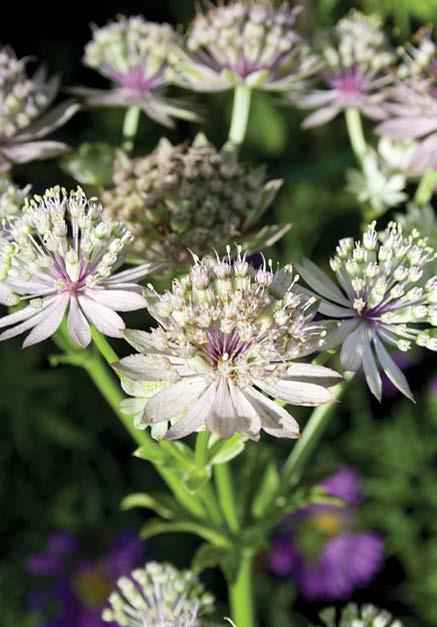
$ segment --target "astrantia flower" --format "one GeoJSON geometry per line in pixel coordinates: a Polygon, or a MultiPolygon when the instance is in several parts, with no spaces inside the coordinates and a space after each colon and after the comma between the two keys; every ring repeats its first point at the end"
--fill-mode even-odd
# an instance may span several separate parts
{"type": "Polygon", "coordinates": [[[385,342],[405,352],[410,349],[412,342],[432,350],[437,350],[437,340],[432,334],[430,326],[436,326],[437,277],[424,278],[424,268],[436,258],[435,250],[429,246],[426,238],[422,239],[417,230],[408,236],[403,236],[402,227],[392,221],[383,232],[377,232],[373,221],[363,236],[362,241],[354,243],[352,238],[343,239],[339,243],[336,256],[330,260],[331,269],[336,273],[340,288],[321,270],[307,259],[298,270],[312,289],[322,297],[319,312],[330,317],[342,319],[338,329],[331,338],[332,345],[343,343],[340,356],[343,369],[356,372],[362,365],[370,390],[379,400],[381,396],[381,380],[375,356],[384,372],[401,392],[412,399],[412,394],[405,377],[384,347],[385,342]]]}
{"type": "MultiPolygon", "coordinates": [[[[252,167],[237,163],[235,154],[223,148],[220,152],[199,133],[191,144],[173,145],[164,138],[150,155],[129,160],[123,153],[115,162],[114,189],[102,193],[107,216],[123,218],[134,237],[130,248],[133,257],[154,260],[169,260],[176,264],[186,264],[190,258],[187,248],[202,256],[213,247],[220,252],[225,252],[225,242],[251,238],[247,233],[255,225],[274,197],[282,182],[278,179],[265,183],[265,168],[252,167]]],[[[260,233],[254,235],[257,248],[268,240],[270,244],[282,234],[287,227],[265,227],[260,233]]]]}
{"type": "Polygon", "coordinates": [[[30,190],[30,184],[24,188],[20,188],[5,176],[0,175],[0,238],[7,235],[4,229],[4,224],[5,219],[17,216],[21,211],[24,205],[25,199],[30,190]]]}
{"type": "Polygon", "coordinates": [[[382,105],[385,95],[385,89],[392,80],[387,68],[394,58],[389,51],[379,18],[375,16],[367,16],[353,9],[347,16],[341,19],[320,44],[320,59],[323,66],[319,77],[325,89],[317,89],[305,96],[300,97],[295,103],[302,108],[317,108],[317,111],[307,117],[302,125],[306,128],[323,124],[331,120],[340,112],[349,108],[357,108],[368,118],[380,120],[386,116],[382,105]]]}
{"type": "Polygon", "coordinates": [[[105,609],[102,615],[103,620],[107,622],[114,622],[122,627],[200,627],[204,624],[201,617],[212,609],[214,598],[205,591],[204,587],[193,573],[187,570],[179,571],[170,564],[150,562],[144,568],[133,571],[130,577],[122,577],[117,581],[118,590],[109,597],[111,608],[105,609]]]}
{"type": "Polygon", "coordinates": [[[353,527],[356,516],[356,508],[362,500],[361,490],[358,478],[354,471],[346,468],[337,473],[321,484],[329,496],[344,499],[344,505],[330,504],[313,504],[297,511],[283,522],[277,535],[273,540],[270,558],[270,567],[276,574],[290,577],[296,581],[302,594],[309,599],[344,599],[349,597],[354,590],[369,583],[380,569],[383,562],[383,545],[379,537],[371,531],[355,531],[353,527]]]}
{"type": "Polygon", "coordinates": [[[375,215],[381,215],[389,208],[398,205],[407,199],[407,195],[404,191],[406,184],[406,178],[403,173],[389,170],[390,169],[378,153],[370,148],[363,160],[362,170],[350,169],[347,171],[346,176],[348,183],[348,189],[356,196],[360,203],[368,203],[375,212],[375,215]]]}
{"type": "Polygon", "coordinates": [[[168,126],[173,126],[172,118],[177,117],[192,120],[196,118],[193,113],[179,104],[164,97],[163,90],[169,84],[167,78],[169,55],[178,43],[178,35],[169,24],[158,24],[146,21],[140,16],[125,17],[120,15],[116,21],[112,21],[102,28],[93,27],[93,40],[85,47],[84,64],[96,70],[111,81],[114,86],[109,91],[82,87],[72,88],[72,92],[82,96],[85,103],[91,106],[127,107],[134,106],[141,108],[144,113],[159,123],[168,126]]]}
{"type": "Polygon", "coordinates": [[[310,53],[309,47],[295,30],[295,22],[299,8],[291,8],[287,2],[276,8],[272,0],[235,0],[226,5],[221,4],[217,7],[208,4],[206,12],[199,11],[194,20],[187,36],[186,49],[180,51],[175,60],[176,81],[189,88],[199,91],[222,91],[242,84],[259,89],[277,91],[302,89],[307,77],[314,71],[316,60],[310,53]]]}
{"type": "Polygon", "coordinates": [[[360,607],[353,603],[349,603],[337,617],[337,612],[335,608],[327,608],[320,613],[320,618],[326,627],[402,627],[402,623],[391,615],[388,611],[379,609],[372,605],[368,604],[360,607]]]}
{"type": "Polygon", "coordinates": [[[57,106],[45,113],[52,103],[58,91],[59,85],[59,77],[53,77],[47,81],[45,68],[40,68],[31,79],[26,76],[26,66],[31,58],[17,59],[12,49],[8,47],[0,47],[0,171],[6,171],[15,163],[23,163],[34,160],[50,158],[65,152],[68,148],[65,144],[53,141],[38,141],[66,122],[77,110],[79,106],[70,100],[57,106]]]}
{"type": "Polygon", "coordinates": [[[144,408],[143,425],[174,422],[166,436],[170,439],[183,437],[194,431],[205,428],[223,438],[230,438],[235,431],[258,440],[261,428],[273,436],[295,438],[299,436],[298,425],[288,412],[268,397],[274,397],[291,404],[313,406],[329,402],[334,398],[328,389],[340,380],[339,375],[328,368],[292,361],[320,349],[326,334],[325,327],[311,321],[317,308],[316,299],[296,292],[290,266],[275,275],[266,265],[255,272],[239,253],[235,260],[206,257],[195,261],[188,275],[174,281],[172,289],[161,296],[151,290],[146,295],[149,311],[162,325],[150,333],[131,330],[125,331],[125,339],[140,352],[123,359],[114,366],[119,373],[136,381],[163,380],[169,384],[150,398],[144,408]]]}
{"type": "Polygon", "coordinates": [[[432,40],[430,31],[426,30],[421,33],[418,47],[411,45],[402,51],[404,62],[399,68],[395,87],[389,90],[388,98],[384,106],[389,118],[377,127],[377,133],[396,139],[421,139],[420,144],[414,152],[409,163],[411,168],[420,173],[430,168],[437,169],[437,46],[432,40]]]}
{"type": "Polygon", "coordinates": [[[72,339],[83,348],[91,342],[90,322],[102,333],[119,338],[125,326],[121,317],[115,312],[136,310],[146,306],[139,286],[134,282],[146,275],[154,267],[150,264],[114,274],[115,269],[121,265],[123,248],[131,236],[122,223],[103,219],[102,208],[94,199],[88,200],[80,189],[69,194],[57,187],[47,190],[43,197],[37,196],[26,202],[22,215],[9,223],[10,241],[0,240],[0,298],[7,291],[2,303],[8,305],[17,304],[21,301],[30,301],[25,308],[0,318],[0,328],[10,327],[0,335],[0,340],[11,338],[25,331],[32,330],[22,346],[29,346],[50,337],[59,327],[65,314],[68,313],[68,330],[72,339]]]}

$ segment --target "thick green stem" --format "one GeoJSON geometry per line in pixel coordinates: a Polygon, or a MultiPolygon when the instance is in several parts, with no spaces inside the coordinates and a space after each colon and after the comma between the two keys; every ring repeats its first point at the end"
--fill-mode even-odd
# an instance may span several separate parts
{"type": "Polygon", "coordinates": [[[426,205],[431,199],[434,191],[434,187],[437,183],[437,170],[430,168],[425,173],[420,182],[415,194],[414,201],[415,204],[420,207],[426,205]]]}
{"type": "Polygon", "coordinates": [[[252,556],[247,555],[243,555],[240,564],[239,572],[235,581],[229,584],[229,593],[232,619],[238,627],[255,627],[255,618],[253,598],[252,579],[252,572],[253,560],[252,556]]]}
{"type": "Polygon", "coordinates": [[[214,465],[214,476],[222,512],[229,528],[233,533],[237,533],[240,526],[233,485],[230,469],[227,463],[214,465]]]}
{"type": "Polygon", "coordinates": [[[348,108],[345,112],[346,123],[351,145],[355,155],[361,166],[367,153],[367,144],[364,135],[362,126],[361,117],[359,110],[355,108],[348,108]]]}
{"type": "Polygon", "coordinates": [[[127,109],[124,120],[123,127],[123,137],[122,148],[126,153],[130,154],[134,147],[134,141],[136,136],[141,112],[140,107],[132,106],[127,109]]]}
{"type": "MultiPolygon", "coordinates": [[[[331,417],[335,410],[337,403],[333,402],[316,408],[313,412],[303,431],[301,439],[297,441],[284,465],[282,472],[282,489],[288,492],[290,487],[296,484],[299,479],[302,470],[305,464],[316,447],[328,425],[331,417]]],[[[336,400],[339,400],[344,391],[345,383],[341,383],[332,390],[336,400]]]]}
{"type": "Polygon", "coordinates": [[[231,124],[229,134],[229,141],[237,150],[243,143],[245,138],[249,116],[251,99],[251,89],[243,84],[235,88],[234,97],[231,124]]]}

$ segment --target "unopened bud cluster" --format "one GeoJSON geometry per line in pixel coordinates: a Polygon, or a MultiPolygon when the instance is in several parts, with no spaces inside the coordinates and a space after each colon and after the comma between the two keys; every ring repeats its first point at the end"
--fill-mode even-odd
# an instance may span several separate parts
{"type": "Polygon", "coordinates": [[[5,219],[19,215],[23,207],[26,196],[30,190],[30,186],[26,186],[25,188],[21,188],[15,184],[8,178],[0,176],[0,237],[6,235],[3,226],[5,222],[5,219]]]}
{"type": "Polygon", "coordinates": [[[164,138],[149,156],[129,160],[121,154],[115,164],[114,188],[102,194],[106,215],[120,218],[126,222],[134,237],[130,252],[143,259],[154,260],[166,260],[183,264],[188,260],[188,248],[198,254],[202,254],[214,247],[223,253],[224,243],[238,240],[259,218],[267,207],[280,185],[280,181],[265,182],[265,169],[261,167],[254,168],[238,163],[225,149],[220,152],[199,133],[192,144],[172,145],[164,138]]]}

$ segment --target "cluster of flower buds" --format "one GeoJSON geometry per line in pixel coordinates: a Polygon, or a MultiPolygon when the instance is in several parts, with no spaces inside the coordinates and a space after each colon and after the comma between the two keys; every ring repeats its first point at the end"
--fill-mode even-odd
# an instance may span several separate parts
{"type": "Polygon", "coordinates": [[[389,90],[385,110],[389,118],[377,127],[377,133],[396,139],[416,139],[421,140],[408,163],[415,172],[422,173],[429,168],[437,170],[437,44],[432,41],[430,29],[425,29],[416,36],[418,40],[417,47],[410,45],[400,51],[403,61],[398,70],[396,83],[394,87],[389,90]]]}
{"type": "Polygon", "coordinates": [[[292,270],[289,266],[275,273],[270,262],[255,271],[240,253],[232,260],[229,247],[227,258],[212,257],[196,258],[190,272],[173,283],[172,290],[159,295],[152,289],[145,293],[149,311],[162,326],[149,333],[138,331],[126,331],[124,337],[140,353],[122,359],[114,368],[122,375],[138,381],[165,381],[169,384],[152,396],[144,407],[143,426],[162,423],[161,437],[180,438],[194,431],[205,428],[223,438],[230,438],[235,431],[257,440],[261,429],[277,437],[298,438],[299,430],[296,421],[279,405],[270,400],[269,395],[291,404],[314,406],[331,401],[334,397],[328,389],[341,379],[338,374],[326,368],[292,360],[322,349],[327,327],[312,321],[318,306],[316,299],[297,291],[292,270]],[[169,422],[173,424],[167,433],[169,422]]]}
{"type": "Polygon", "coordinates": [[[53,77],[47,82],[45,68],[40,68],[31,79],[26,76],[26,66],[29,62],[29,58],[18,59],[12,49],[4,46],[0,51],[0,171],[5,171],[9,169],[12,163],[21,163],[37,159],[42,159],[55,156],[65,151],[67,147],[60,142],[46,141],[36,141],[61,125],[77,111],[77,105],[70,101],[64,103],[45,113],[53,101],[58,91],[59,85],[59,77],[53,77]]]}
{"type": "Polygon", "coordinates": [[[318,109],[304,120],[304,127],[316,126],[328,122],[340,112],[351,107],[358,108],[363,114],[372,119],[382,119],[387,115],[382,105],[385,98],[386,88],[392,80],[388,68],[394,57],[388,46],[379,18],[375,16],[367,16],[353,9],[347,16],[341,19],[333,29],[322,35],[319,43],[321,68],[319,77],[325,88],[316,90],[297,99],[296,104],[303,108],[316,108],[318,109]]]}
{"type": "MultiPolygon", "coordinates": [[[[265,181],[265,169],[261,167],[254,168],[237,162],[234,154],[225,148],[219,151],[200,133],[192,143],[173,146],[167,139],[162,139],[155,150],[148,156],[130,160],[121,153],[115,163],[114,188],[102,194],[107,216],[122,218],[126,223],[134,236],[131,251],[134,257],[151,260],[168,260],[178,264],[186,264],[189,259],[188,248],[201,256],[215,247],[220,253],[225,252],[225,243],[229,241],[240,241],[243,237],[249,246],[251,241],[250,230],[257,222],[274,197],[281,184],[280,180],[265,181]]],[[[256,245],[260,246],[280,236],[281,230],[276,227],[262,230],[265,239],[255,236],[256,245]]]]}
{"type": "Polygon", "coordinates": [[[6,220],[18,215],[19,215],[24,205],[25,199],[31,189],[29,185],[24,188],[21,188],[12,182],[9,178],[0,175],[0,237],[6,237],[7,234],[3,227],[6,220]]]}
{"type": "Polygon", "coordinates": [[[379,609],[372,605],[368,604],[360,607],[354,603],[350,603],[341,611],[338,617],[335,608],[327,608],[321,612],[320,617],[326,627],[402,627],[402,623],[391,615],[388,611],[379,609]]]}
{"type": "Polygon", "coordinates": [[[219,91],[228,89],[240,84],[259,89],[278,91],[298,90],[304,86],[305,79],[315,71],[316,59],[310,52],[309,47],[295,30],[298,8],[291,9],[287,2],[277,8],[271,0],[239,2],[235,0],[226,5],[212,6],[204,13],[200,11],[196,16],[187,35],[186,50],[181,50],[175,54],[174,68],[176,81],[189,88],[200,91],[219,91]]]}
{"type": "Polygon", "coordinates": [[[205,589],[198,579],[192,572],[187,570],[181,571],[166,563],[149,562],[144,568],[134,570],[129,577],[121,577],[117,583],[118,590],[112,593],[109,598],[110,608],[103,610],[102,619],[106,622],[114,622],[122,627],[204,627],[203,616],[213,610],[214,598],[205,589]]]}
{"type": "Polygon", "coordinates": [[[361,242],[354,242],[353,237],[340,240],[335,256],[330,261],[331,269],[335,272],[341,289],[322,271],[310,261],[306,260],[298,270],[312,289],[321,297],[320,312],[326,316],[343,319],[339,328],[330,339],[333,345],[342,343],[341,360],[344,369],[355,372],[362,366],[370,389],[377,398],[381,397],[382,386],[374,351],[383,370],[397,388],[411,399],[412,395],[405,377],[383,346],[385,342],[403,351],[408,351],[413,343],[437,351],[437,340],[432,333],[430,326],[435,327],[437,323],[437,277],[425,278],[424,268],[436,258],[436,252],[415,229],[409,236],[405,237],[400,226],[392,221],[383,232],[376,232],[374,221],[364,234],[361,242]]]}
{"type": "Polygon", "coordinates": [[[37,196],[26,202],[21,216],[7,224],[8,238],[0,240],[0,297],[5,305],[15,305],[21,300],[30,302],[25,308],[0,318],[0,328],[10,327],[0,335],[1,341],[32,329],[23,346],[27,346],[41,341],[55,333],[68,311],[68,328],[71,338],[83,348],[91,342],[90,322],[103,333],[119,338],[125,323],[115,311],[128,311],[145,307],[140,287],[133,282],[147,274],[154,267],[150,264],[115,274],[115,270],[123,261],[122,252],[131,235],[120,221],[105,220],[102,216],[102,207],[93,199],[88,200],[81,189],[70,193],[57,187],[46,191],[43,197],[37,196]]]}
{"type": "Polygon", "coordinates": [[[161,92],[169,83],[168,77],[169,71],[168,58],[178,46],[179,36],[170,24],[161,24],[145,21],[142,16],[119,16],[117,20],[109,22],[105,27],[93,27],[93,38],[85,47],[84,64],[96,70],[112,82],[113,88],[109,90],[101,90],[83,87],[74,87],[72,92],[82,97],[86,105],[121,107],[138,106],[149,117],[166,126],[173,126],[172,118],[177,117],[192,120],[197,118],[194,113],[175,101],[167,100],[161,92]]]}

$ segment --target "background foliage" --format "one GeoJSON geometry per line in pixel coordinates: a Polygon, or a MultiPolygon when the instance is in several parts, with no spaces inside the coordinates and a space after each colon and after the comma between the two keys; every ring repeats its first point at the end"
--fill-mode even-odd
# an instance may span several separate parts
{"type": "MultiPolygon", "coordinates": [[[[50,367],[50,354],[57,351],[50,343],[22,352],[18,340],[0,344],[0,501],[1,505],[0,534],[3,557],[0,563],[0,626],[25,627],[35,624],[26,609],[27,597],[41,584],[26,571],[26,556],[42,547],[49,532],[59,528],[77,533],[89,555],[97,554],[118,530],[128,527],[138,530],[145,514],[119,511],[120,500],[128,493],[160,486],[151,466],[132,457],[133,444],[80,369],[50,367]]],[[[370,588],[353,597],[387,607],[413,627],[437,626],[437,492],[437,395],[432,393],[431,356],[427,361],[411,365],[409,377],[418,400],[415,406],[394,396],[379,406],[370,399],[361,382],[355,380],[305,478],[308,485],[343,463],[355,467],[363,477],[367,498],[364,514],[367,523],[384,534],[387,555],[386,566],[370,588]]],[[[343,190],[345,168],[354,164],[341,118],[315,131],[300,131],[301,112],[279,108],[268,95],[257,93],[242,158],[268,164],[272,178],[283,177],[286,183],[267,221],[292,222],[293,227],[271,256],[285,261],[311,255],[315,261],[327,258],[338,238],[359,232],[359,212],[352,197],[343,190]]],[[[89,37],[88,23],[102,24],[119,12],[134,14],[140,12],[151,20],[187,21],[193,9],[191,0],[123,2],[53,5],[46,3],[13,7],[0,25],[0,41],[11,44],[20,56],[34,54],[46,61],[50,71],[62,71],[64,84],[101,84],[99,77],[80,65],[81,50],[89,37]]],[[[318,26],[331,24],[352,6],[381,13],[398,42],[425,21],[437,16],[437,0],[364,0],[355,4],[341,0],[306,1],[305,28],[309,33],[318,26]]],[[[272,578],[261,555],[258,561],[258,594],[265,626],[276,627],[306,624],[302,616],[314,619],[320,606],[307,604],[289,582],[272,578]],[[291,614],[290,605],[297,596],[295,610],[300,616],[291,614]]],[[[76,147],[83,141],[103,141],[115,146],[119,142],[123,111],[82,112],[56,135],[76,147]]],[[[205,114],[204,129],[209,138],[219,144],[225,140],[230,116],[231,93],[197,98],[205,114]]],[[[187,567],[196,543],[192,537],[167,536],[149,541],[147,555],[187,567]]],[[[17,167],[17,182],[32,183],[35,193],[55,183],[74,184],[55,162],[17,167]]],[[[136,152],[143,155],[151,150],[162,134],[178,142],[197,130],[182,123],[175,133],[161,128],[142,117],[136,152]]],[[[274,447],[278,459],[287,454],[290,442],[272,442],[264,436],[264,446],[274,447]]],[[[211,583],[219,598],[224,598],[224,584],[219,577],[211,583]]],[[[307,413],[296,417],[304,424],[307,413]]]]}

